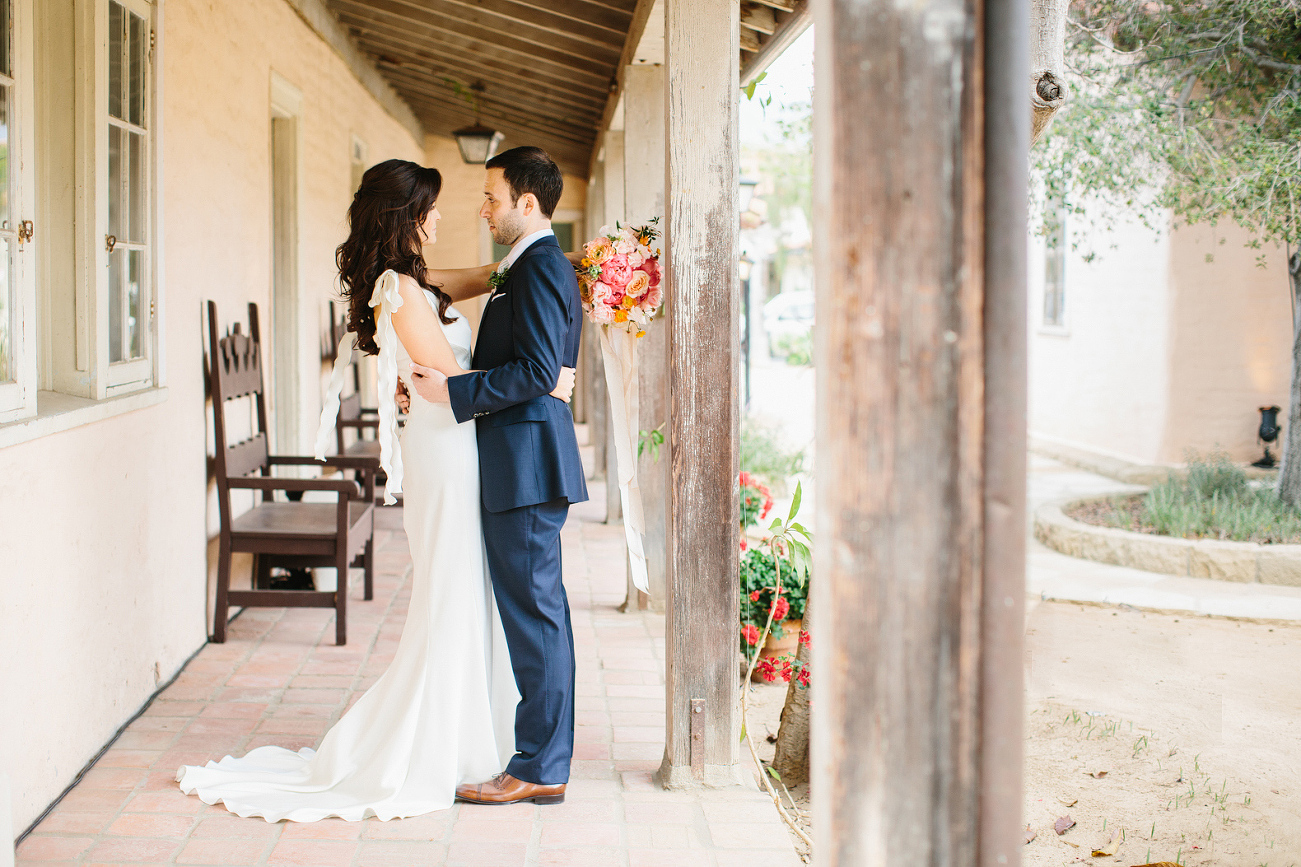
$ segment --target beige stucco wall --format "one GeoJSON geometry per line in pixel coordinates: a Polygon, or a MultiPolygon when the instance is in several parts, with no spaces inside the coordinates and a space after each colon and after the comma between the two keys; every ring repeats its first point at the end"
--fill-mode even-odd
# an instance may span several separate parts
{"type": "MultiPolygon", "coordinates": [[[[161,161],[164,189],[165,265],[162,274],[168,398],[159,405],[0,450],[0,527],[4,528],[4,570],[0,574],[0,657],[9,660],[0,725],[0,763],[12,782],[15,833],[27,826],[125,720],[204,642],[209,628],[205,592],[211,567],[209,539],[217,532],[216,503],[206,476],[205,443],[211,415],[204,398],[202,301],[214,298],[224,321],[243,319],[249,300],[263,308],[264,335],[270,334],[270,81],[272,68],[303,91],[300,340],[302,446],[309,444],[320,405],[319,340],[334,279],[333,250],[345,233],[344,215],[351,196],[350,135],[365,139],[372,163],[393,156],[422,160],[421,143],[383,111],[341,60],[283,0],[166,0],[161,46],[164,95],[161,161]]],[[[286,350],[269,345],[268,356],[286,350]]]]}
{"type": "Polygon", "coordinates": [[[1202,453],[1221,448],[1238,461],[1254,460],[1262,454],[1256,438],[1261,405],[1278,405],[1286,410],[1290,385],[1292,336],[1290,291],[1284,251],[1275,245],[1258,250],[1245,246],[1250,236],[1239,227],[1223,224],[1215,228],[1203,225],[1174,231],[1170,244],[1170,275],[1172,299],[1169,353],[1170,403],[1158,461],[1182,462],[1189,451],[1202,453]]]}
{"type": "MultiPolygon", "coordinates": [[[[437,244],[426,248],[426,260],[431,268],[458,268],[479,266],[491,260],[491,245],[485,222],[477,216],[483,201],[484,167],[464,163],[454,138],[427,134],[424,143],[425,164],[439,169],[443,177],[443,187],[438,203],[442,219],[439,224],[437,244]]],[[[564,175],[564,193],[557,207],[557,218],[563,213],[582,212],[586,206],[587,181],[576,176],[564,175]]],[[[476,335],[481,305],[481,300],[458,303],[457,309],[469,317],[476,335]]],[[[506,142],[505,146],[515,146],[516,142],[506,142]]]]}
{"type": "Polygon", "coordinates": [[[1235,461],[1253,460],[1261,454],[1255,438],[1261,404],[1286,407],[1290,379],[1291,313],[1284,256],[1279,248],[1250,249],[1248,234],[1236,226],[1170,228],[1156,233],[1132,222],[1093,236],[1087,245],[1099,255],[1091,264],[1077,254],[1068,255],[1064,329],[1042,327],[1044,256],[1042,239],[1030,243],[1030,425],[1032,433],[1048,440],[1146,464],[1182,463],[1190,452],[1226,451],[1235,461]]]}

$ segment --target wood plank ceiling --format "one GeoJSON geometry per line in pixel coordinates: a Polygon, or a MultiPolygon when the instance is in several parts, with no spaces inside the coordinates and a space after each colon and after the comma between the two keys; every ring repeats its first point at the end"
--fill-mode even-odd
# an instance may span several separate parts
{"type": "MultiPolygon", "coordinates": [[[[531,143],[546,148],[565,171],[586,177],[594,145],[609,118],[607,103],[618,94],[620,64],[631,62],[635,45],[624,50],[630,36],[639,41],[654,0],[327,0],[328,6],[401,97],[408,102],[428,133],[446,135],[477,120],[472,98],[478,102],[478,119],[505,134],[504,148],[531,143]]],[[[789,41],[782,32],[804,14],[805,0],[742,0],[740,64],[743,70],[771,60],[789,41]]]]}

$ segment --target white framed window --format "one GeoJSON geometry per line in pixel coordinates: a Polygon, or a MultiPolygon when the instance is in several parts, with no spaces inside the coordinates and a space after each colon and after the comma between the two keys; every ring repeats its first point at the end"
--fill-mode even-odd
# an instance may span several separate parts
{"type": "Polygon", "coordinates": [[[1042,325],[1047,328],[1061,329],[1065,327],[1066,273],[1066,256],[1067,238],[1066,231],[1067,209],[1064,201],[1050,202],[1045,245],[1045,271],[1042,325]]]}
{"type": "Polygon", "coordinates": [[[97,137],[103,136],[97,160],[97,224],[104,227],[94,238],[102,241],[103,266],[93,283],[100,309],[96,318],[96,359],[100,374],[100,397],[149,385],[154,379],[155,303],[153,288],[151,108],[153,36],[151,4],[142,0],[99,0],[97,14],[104,16],[104,39],[96,41],[97,50],[105,53],[102,61],[96,64],[102,77],[96,112],[97,137]]]}
{"type": "Polygon", "coordinates": [[[32,0],[0,0],[0,422],[21,418],[36,412],[37,386],[36,310],[33,207],[34,201],[34,173],[29,169],[33,153],[33,119],[32,0]]]}

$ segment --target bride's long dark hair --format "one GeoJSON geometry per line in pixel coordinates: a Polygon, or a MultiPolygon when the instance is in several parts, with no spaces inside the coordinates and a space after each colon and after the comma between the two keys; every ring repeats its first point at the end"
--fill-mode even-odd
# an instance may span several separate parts
{"type": "Polygon", "coordinates": [[[439,317],[445,325],[455,321],[446,314],[452,300],[427,280],[426,265],[421,253],[421,225],[434,205],[441,189],[441,176],[438,170],[400,159],[392,159],[377,164],[365,172],[348,212],[350,235],[335,251],[344,296],[349,302],[348,330],[356,333],[358,347],[367,354],[377,354],[379,350],[374,338],[376,326],[370,302],[375,282],[381,273],[389,269],[410,276],[437,296],[439,317]]]}

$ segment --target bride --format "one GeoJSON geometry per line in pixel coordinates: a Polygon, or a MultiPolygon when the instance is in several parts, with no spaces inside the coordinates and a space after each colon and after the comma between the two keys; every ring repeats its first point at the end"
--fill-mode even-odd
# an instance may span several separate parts
{"type": "MultiPolygon", "coordinates": [[[[325,735],[317,751],[266,746],[204,766],[182,766],[177,775],[181,790],[244,817],[310,822],[333,816],[353,821],[372,816],[385,820],[450,808],[458,783],[485,780],[501,772],[515,752],[514,729],[518,694],[486,564],[480,517],[480,477],[474,424],[457,424],[449,406],[412,399],[399,450],[393,448],[396,431],[394,396],[398,371],[411,394],[411,360],[452,377],[471,368],[471,331],[467,319],[450,306],[452,299],[431,282],[446,277],[465,298],[467,284],[485,285],[491,267],[453,272],[427,272],[420,248],[435,241],[441,173],[405,160],[388,160],[367,170],[349,210],[350,236],[336,251],[341,281],[350,306],[349,327],[361,351],[379,355],[382,463],[388,475],[387,501],[405,485],[403,520],[413,562],[410,608],[396,655],[387,671],[325,735]]],[[[343,367],[337,365],[323,414],[318,458],[332,435],[343,367]]],[[[572,387],[572,370],[565,370],[553,395],[567,401],[572,387]]],[[[351,353],[345,345],[338,356],[344,366],[351,353]]]]}

